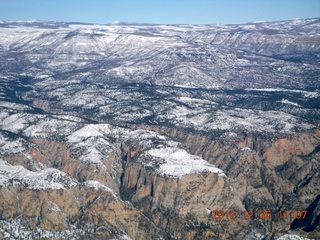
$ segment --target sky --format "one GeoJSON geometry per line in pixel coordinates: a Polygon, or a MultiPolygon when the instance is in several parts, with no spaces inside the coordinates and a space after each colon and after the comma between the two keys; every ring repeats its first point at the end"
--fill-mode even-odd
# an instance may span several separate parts
{"type": "Polygon", "coordinates": [[[173,24],[216,24],[220,23],[225,24],[254,22],[257,21],[270,21],[287,20],[295,18],[311,18],[320,17],[320,0],[0,0],[0,20],[10,21],[21,20],[30,20],[34,19],[39,20],[76,22],[101,23],[101,24],[110,23],[116,21],[142,23],[173,24]]]}

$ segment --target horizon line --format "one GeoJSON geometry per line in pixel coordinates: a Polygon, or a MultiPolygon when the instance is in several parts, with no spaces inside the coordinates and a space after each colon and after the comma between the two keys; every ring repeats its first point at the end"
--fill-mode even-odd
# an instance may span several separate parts
{"type": "Polygon", "coordinates": [[[57,20],[59,21],[53,20],[32,19],[24,20],[6,20],[0,19],[0,23],[30,23],[43,22],[66,23],[93,25],[126,25],[124,24],[131,25],[235,25],[256,24],[263,23],[278,22],[282,22],[298,20],[305,20],[320,19],[320,17],[311,17],[309,18],[295,18],[279,20],[261,20],[251,21],[244,23],[191,23],[164,23],[138,22],[120,21],[116,20],[108,23],[88,22],[84,21],[67,21],[57,20]]]}

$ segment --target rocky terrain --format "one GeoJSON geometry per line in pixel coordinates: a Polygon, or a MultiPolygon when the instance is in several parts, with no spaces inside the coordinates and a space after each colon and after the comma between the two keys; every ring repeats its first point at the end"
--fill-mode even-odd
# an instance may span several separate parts
{"type": "Polygon", "coordinates": [[[32,21],[0,22],[0,239],[274,239],[320,239],[320,60],[320,19],[296,19],[291,21],[250,23],[239,25],[163,25],[119,23],[106,25],[32,21]]]}

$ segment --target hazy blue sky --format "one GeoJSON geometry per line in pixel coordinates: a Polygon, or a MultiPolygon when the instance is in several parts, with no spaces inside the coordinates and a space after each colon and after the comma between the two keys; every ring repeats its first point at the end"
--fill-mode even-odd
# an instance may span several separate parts
{"type": "Polygon", "coordinates": [[[320,0],[0,0],[0,20],[28,20],[32,19],[60,21],[76,21],[96,23],[110,23],[114,21],[120,21],[146,23],[163,23],[170,24],[179,23],[198,24],[221,23],[243,23],[261,20],[273,21],[276,20],[285,20],[295,18],[307,18],[320,17],[320,0]]]}

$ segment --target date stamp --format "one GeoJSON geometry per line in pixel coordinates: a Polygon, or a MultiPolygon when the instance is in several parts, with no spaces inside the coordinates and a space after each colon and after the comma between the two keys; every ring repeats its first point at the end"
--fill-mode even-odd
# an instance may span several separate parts
{"type": "Polygon", "coordinates": [[[285,210],[276,211],[272,212],[271,210],[267,210],[253,211],[254,210],[245,211],[241,212],[241,213],[234,210],[213,210],[212,213],[212,219],[215,220],[219,220],[228,219],[233,220],[241,218],[242,219],[252,220],[255,219],[268,220],[272,220],[275,215],[280,219],[292,220],[297,219],[305,219],[307,215],[307,211],[305,210],[295,210],[291,211],[285,210]]]}

